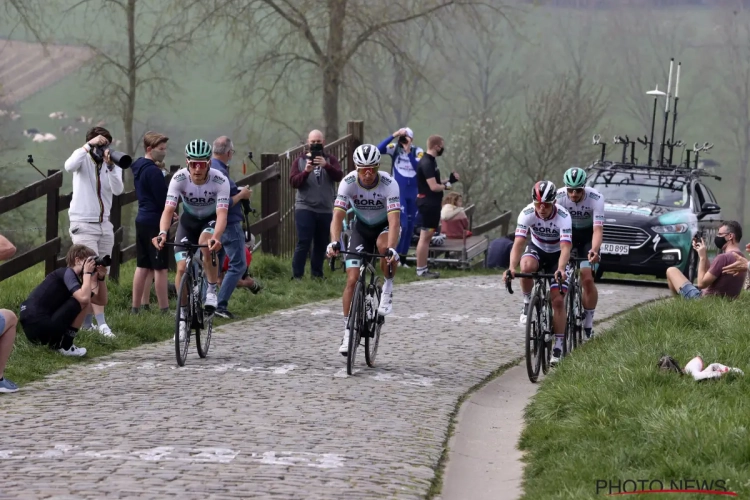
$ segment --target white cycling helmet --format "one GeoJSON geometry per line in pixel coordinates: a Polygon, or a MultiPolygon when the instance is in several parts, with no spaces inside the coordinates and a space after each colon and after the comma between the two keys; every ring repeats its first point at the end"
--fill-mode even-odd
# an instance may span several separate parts
{"type": "Polygon", "coordinates": [[[353,160],[356,167],[370,167],[379,165],[381,159],[381,155],[377,147],[371,144],[363,144],[356,148],[353,154],[353,160]]]}

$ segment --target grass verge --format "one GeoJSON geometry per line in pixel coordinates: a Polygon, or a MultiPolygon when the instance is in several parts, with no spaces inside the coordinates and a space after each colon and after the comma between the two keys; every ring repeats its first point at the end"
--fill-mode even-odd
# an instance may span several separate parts
{"type": "MultiPolygon", "coordinates": [[[[108,282],[109,302],[105,312],[108,325],[114,330],[116,338],[108,339],[95,332],[81,332],[76,339],[76,344],[87,348],[87,355],[83,359],[65,357],[45,347],[32,344],[27,340],[20,323],[13,353],[10,358],[5,374],[9,379],[22,386],[32,381],[40,379],[66,366],[146,344],[170,339],[174,332],[174,317],[175,299],[170,300],[171,314],[163,316],[159,312],[153,292],[151,304],[152,312],[144,312],[138,315],[131,315],[132,278],[135,267],[135,260],[122,265],[120,283],[108,282]]],[[[326,266],[326,279],[321,281],[306,277],[301,281],[291,281],[291,261],[255,253],[250,271],[265,287],[259,295],[252,295],[247,289],[237,289],[233,294],[228,307],[237,321],[312,302],[341,297],[346,275],[340,270],[333,272],[326,266]]],[[[44,277],[44,265],[40,264],[0,283],[1,307],[11,310],[18,314],[20,304],[44,277]]],[[[440,269],[441,278],[452,278],[480,274],[497,274],[502,271],[479,269],[470,272],[440,269]]],[[[416,281],[415,268],[400,268],[395,280],[396,284],[416,281]]],[[[214,325],[219,326],[231,322],[217,317],[214,325]]],[[[174,276],[170,272],[170,282],[174,282],[174,276]]]]}
{"type": "MultiPolygon", "coordinates": [[[[599,498],[610,493],[636,489],[724,489],[735,492],[739,498],[750,498],[750,385],[745,377],[728,375],[721,379],[696,382],[692,377],[658,371],[656,364],[661,355],[670,354],[683,366],[696,355],[701,355],[706,363],[718,362],[748,371],[750,347],[746,339],[747,324],[750,319],[750,294],[744,294],[734,303],[710,298],[697,301],[670,299],[640,308],[620,318],[608,332],[606,342],[595,342],[562,364],[541,386],[525,413],[526,425],[521,437],[520,448],[525,451],[524,498],[567,499],[599,498]]],[[[706,494],[680,493],[681,499],[706,498],[706,494]]]]}

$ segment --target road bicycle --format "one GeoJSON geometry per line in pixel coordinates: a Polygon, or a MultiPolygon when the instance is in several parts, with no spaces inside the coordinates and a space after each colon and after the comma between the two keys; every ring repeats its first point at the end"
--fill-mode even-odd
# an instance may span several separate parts
{"type": "Polygon", "coordinates": [[[565,340],[563,346],[563,357],[570,353],[583,343],[583,322],[585,313],[582,304],[582,290],[580,278],[580,263],[588,261],[588,257],[578,257],[575,249],[572,249],[571,256],[566,270],[568,286],[568,290],[565,299],[565,309],[567,314],[565,336],[565,340]]]}
{"type": "MultiPolygon", "coordinates": [[[[347,374],[352,376],[355,365],[357,348],[360,344],[361,338],[365,338],[365,357],[368,367],[374,367],[379,344],[381,328],[384,323],[384,317],[378,313],[382,291],[383,279],[378,276],[375,268],[372,264],[372,259],[379,258],[387,258],[387,255],[376,254],[361,252],[352,252],[340,250],[338,253],[358,257],[360,261],[359,276],[352,298],[350,307],[347,327],[350,331],[347,358],[347,374]]],[[[335,263],[336,257],[331,257],[330,263],[332,270],[335,263]]],[[[391,264],[388,264],[388,274],[392,275],[391,264]]]]}
{"type": "MultiPolygon", "coordinates": [[[[553,279],[557,280],[561,295],[564,292],[556,274],[535,273],[515,273],[515,278],[530,278],[535,280],[527,313],[525,341],[525,353],[527,372],[529,378],[532,383],[536,383],[541,369],[544,374],[548,373],[553,346],[552,318],[553,314],[550,293],[549,280],[553,279]]],[[[506,287],[509,293],[513,294],[511,283],[513,277],[509,273],[506,279],[506,287]]]]}
{"type": "MultiPolygon", "coordinates": [[[[185,270],[177,292],[177,303],[175,319],[175,334],[174,338],[176,359],[179,366],[184,366],[187,356],[191,334],[195,336],[197,351],[201,358],[205,358],[209,350],[213,327],[214,311],[205,311],[204,306],[204,297],[208,282],[206,278],[201,255],[196,258],[195,254],[199,249],[208,248],[208,245],[200,245],[187,242],[176,243],[172,242],[164,242],[165,245],[182,247],[186,251],[185,270]],[[185,325],[185,334],[180,336],[181,324],[185,325]],[[185,307],[185,317],[182,317],[181,310],[185,307]],[[186,302],[186,306],[181,305],[186,302]]],[[[211,264],[216,267],[216,251],[211,251],[211,264]]]]}

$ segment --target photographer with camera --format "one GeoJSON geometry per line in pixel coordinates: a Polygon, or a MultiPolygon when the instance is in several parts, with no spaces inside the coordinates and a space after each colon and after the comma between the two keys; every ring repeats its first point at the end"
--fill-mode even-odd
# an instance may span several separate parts
{"type": "MultiPolygon", "coordinates": [[[[128,155],[108,149],[113,139],[110,133],[106,128],[96,126],[86,132],[86,143],[80,148],[76,149],[64,164],[65,170],[73,174],[73,190],[69,213],[70,227],[69,232],[73,243],[91,248],[98,256],[110,256],[114,245],[114,234],[113,227],[109,219],[113,196],[122,194],[124,189],[122,168],[129,168],[132,160],[128,155]]],[[[93,315],[88,313],[81,328],[92,329],[92,315],[96,317],[98,332],[107,337],[115,337],[107,323],[104,314],[106,301],[102,304],[94,303],[93,308],[93,315]]]]}
{"type": "Polygon", "coordinates": [[[19,318],[29,341],[36,344],[44,344],[66,356],[83,356],[87,353],[85,348],[75,346],[73,342],[83,322],[84,317],[92,304],[103,306],[107,301],[107,291],[105,276],[107,271],[104,259],[97,258],[93,249],[74,243],[66,254],[66,267],[57,269],[46,276],[21,305],[19,318]]]}
{"type": "Polygon", "coordinates": [[[168,287],[168,258],[167,249],[155,251],[150,241],[159,234],[159,224],[167,195],[167,185],[164,179],[164,174],[159,165],[166,157],[168,137],[158,133],[149,131],[144,135],[143,142],[145,155],[134,162],[131,167],[134,179],[134,185],[138,201],[138,211],[135,219],[136,241],[136,268],[133,279],[131,311],[135,314],[148,307],[148,300],[144,301],[144,297],[150,297],[150,284],[153,278],[159,308],[164,315],[169,312],[168,287]]]}
{"type": "Polygon", "coordinates": [[[392,174],[399,186],[400,191],[402,212],[401,221],[401,235],[397,250],[400,256],[400,265],[406,267],[406,257],[408,253],[417,217],[417,197],[418,193],[417,178],[417,166],[424,153],[421,148],[412,146],[414,135],[412,129],[406,127],[398,130],[379,144],[378,148],[381,154],[388,154],[392,161],[392,174]]]}
{"type": "MultiPolygon", "coordinates": [[[[228,179],[230,190],[230,205],[227,217],[226,228],[221,238],[222,249],[221,253],[226,255],[229,260],[228,268],[222,279],[217,299],[218,301],[215,314],[226,319],[231,319],[235,316],[228,310],[228,302],[238,283],[245,273],[248,265],[245,252],[245,236],[242,226],[244,216],[241,201],[250,199],[253,191],[244,185],[240,190],[229,174],[229,166],[235,151],[231,139],[225,136],[220,136],[213,142],[210,168],[218,170],[228,179]]],[[[220,254],[220,262],[224,261],[224,256],[220,254]]]]}
{"type": "Polygon", "coordinates": [[[312,244],[311,263],[311,276],[323,278],[323,264],[325,257],[336,194],[335,184],[343,180],[344,174],[337,158],[324,152],[324,135],[318,130],[314,130],[309,133],[306,153],[298,158],[291,166],[289,182],[292,187],[297,190],[295,206],[295,221],[297,233],[297,243],[293,257],[292,265],[293,279],[301,279],[304,273],[308,253],[312,244]]]}

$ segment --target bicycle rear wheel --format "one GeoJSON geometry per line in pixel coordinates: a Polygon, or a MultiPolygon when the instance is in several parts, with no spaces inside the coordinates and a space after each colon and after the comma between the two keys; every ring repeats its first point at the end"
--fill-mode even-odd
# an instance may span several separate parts
{"type": "Polygon", "coordinates": [[[576,345],[583,345],[583,324],[585,315],[582,303],[582,289],[579,280],[576,287],[575,307],[576,313],[576,345]]]}
{"type": "Polygon", "coordinates": [[[193,280],[191,275],[186,272],[182,278],[177,295],[177,304],[174,341],[176,358],[178,366],[184,366],[187,356],[191,333],[195,308],[193,293],[193,280]],[[185,317],[182,318],[183,302],[187,302],[185,317]],[[183,328],[183,333],[181,336],[181,325],[183,328]]]}
{"type": "MultiPolygon", "coordinates": [[[[196,329],[195,335],[196,339],[196,345],[198,353],[201,358],[206,358],[209,350],[212,334],[212,330],[214,315],[213,311],[210,312],[202,311],[203,321],[203,330],[201,333],[201,329],[196,329]]],[[[203,285],[202,289],[205,288],[206,284],[205,280],[202,280],[203,285]]]]}
{"type": "Polygon", "coordinates": [[[552,333],[553,328],[552,317],[553,319],[549,293],[547,295],[542,302],[541,312],[542,320],[541,324],[543,325],[541,337],[542,338],[541,347],[542,370],[545,375],[548,373],[550,367],[550,363],[553,347],[554,336],[552,333]]]}
{"type": "Polygon", "coordinates": [[[565,336],[563,344],[563,356],[567,355],[575,349],[577,344],[576,339],[576,325],[575,302],[577,291],[575,286],[570,286],[566,294],[565,301],[566,320],[565,331],[565,336]]]}
{"type": "Polygon", "coordinates": [[[352,375],[354,370],[356,358],[356,350],[360,342],[360,338],[363,332],[365,320],[364,315],[364,291],[362,282],[358,281],[353,295],[349,315],[349,341],[347,357],[347,374],[352,375]]]}
{"type": "Polygon", "coordinates": [[[529,305],[527,314],[525,343],[527,372],[530,380],[533,384],[537,381],[542,361],[543,348],[542,313],[540,301],[538,295],[534,294],[529,305]]]}
{"type": "MultiPolygon", "coordinates": [[[[365,356],[366,362],[369,367],[374,367],[379,344],[380,334],[381,329],[384,322],[384,318],[378,314],[376,309],[373,313],[374,320],[370,323],[371,329],[365,337],[365,356]]],[[[376,294],[378,305],[380,302],[382,291],[382,279],[378,277],[371,292],[376,294]]]]}

